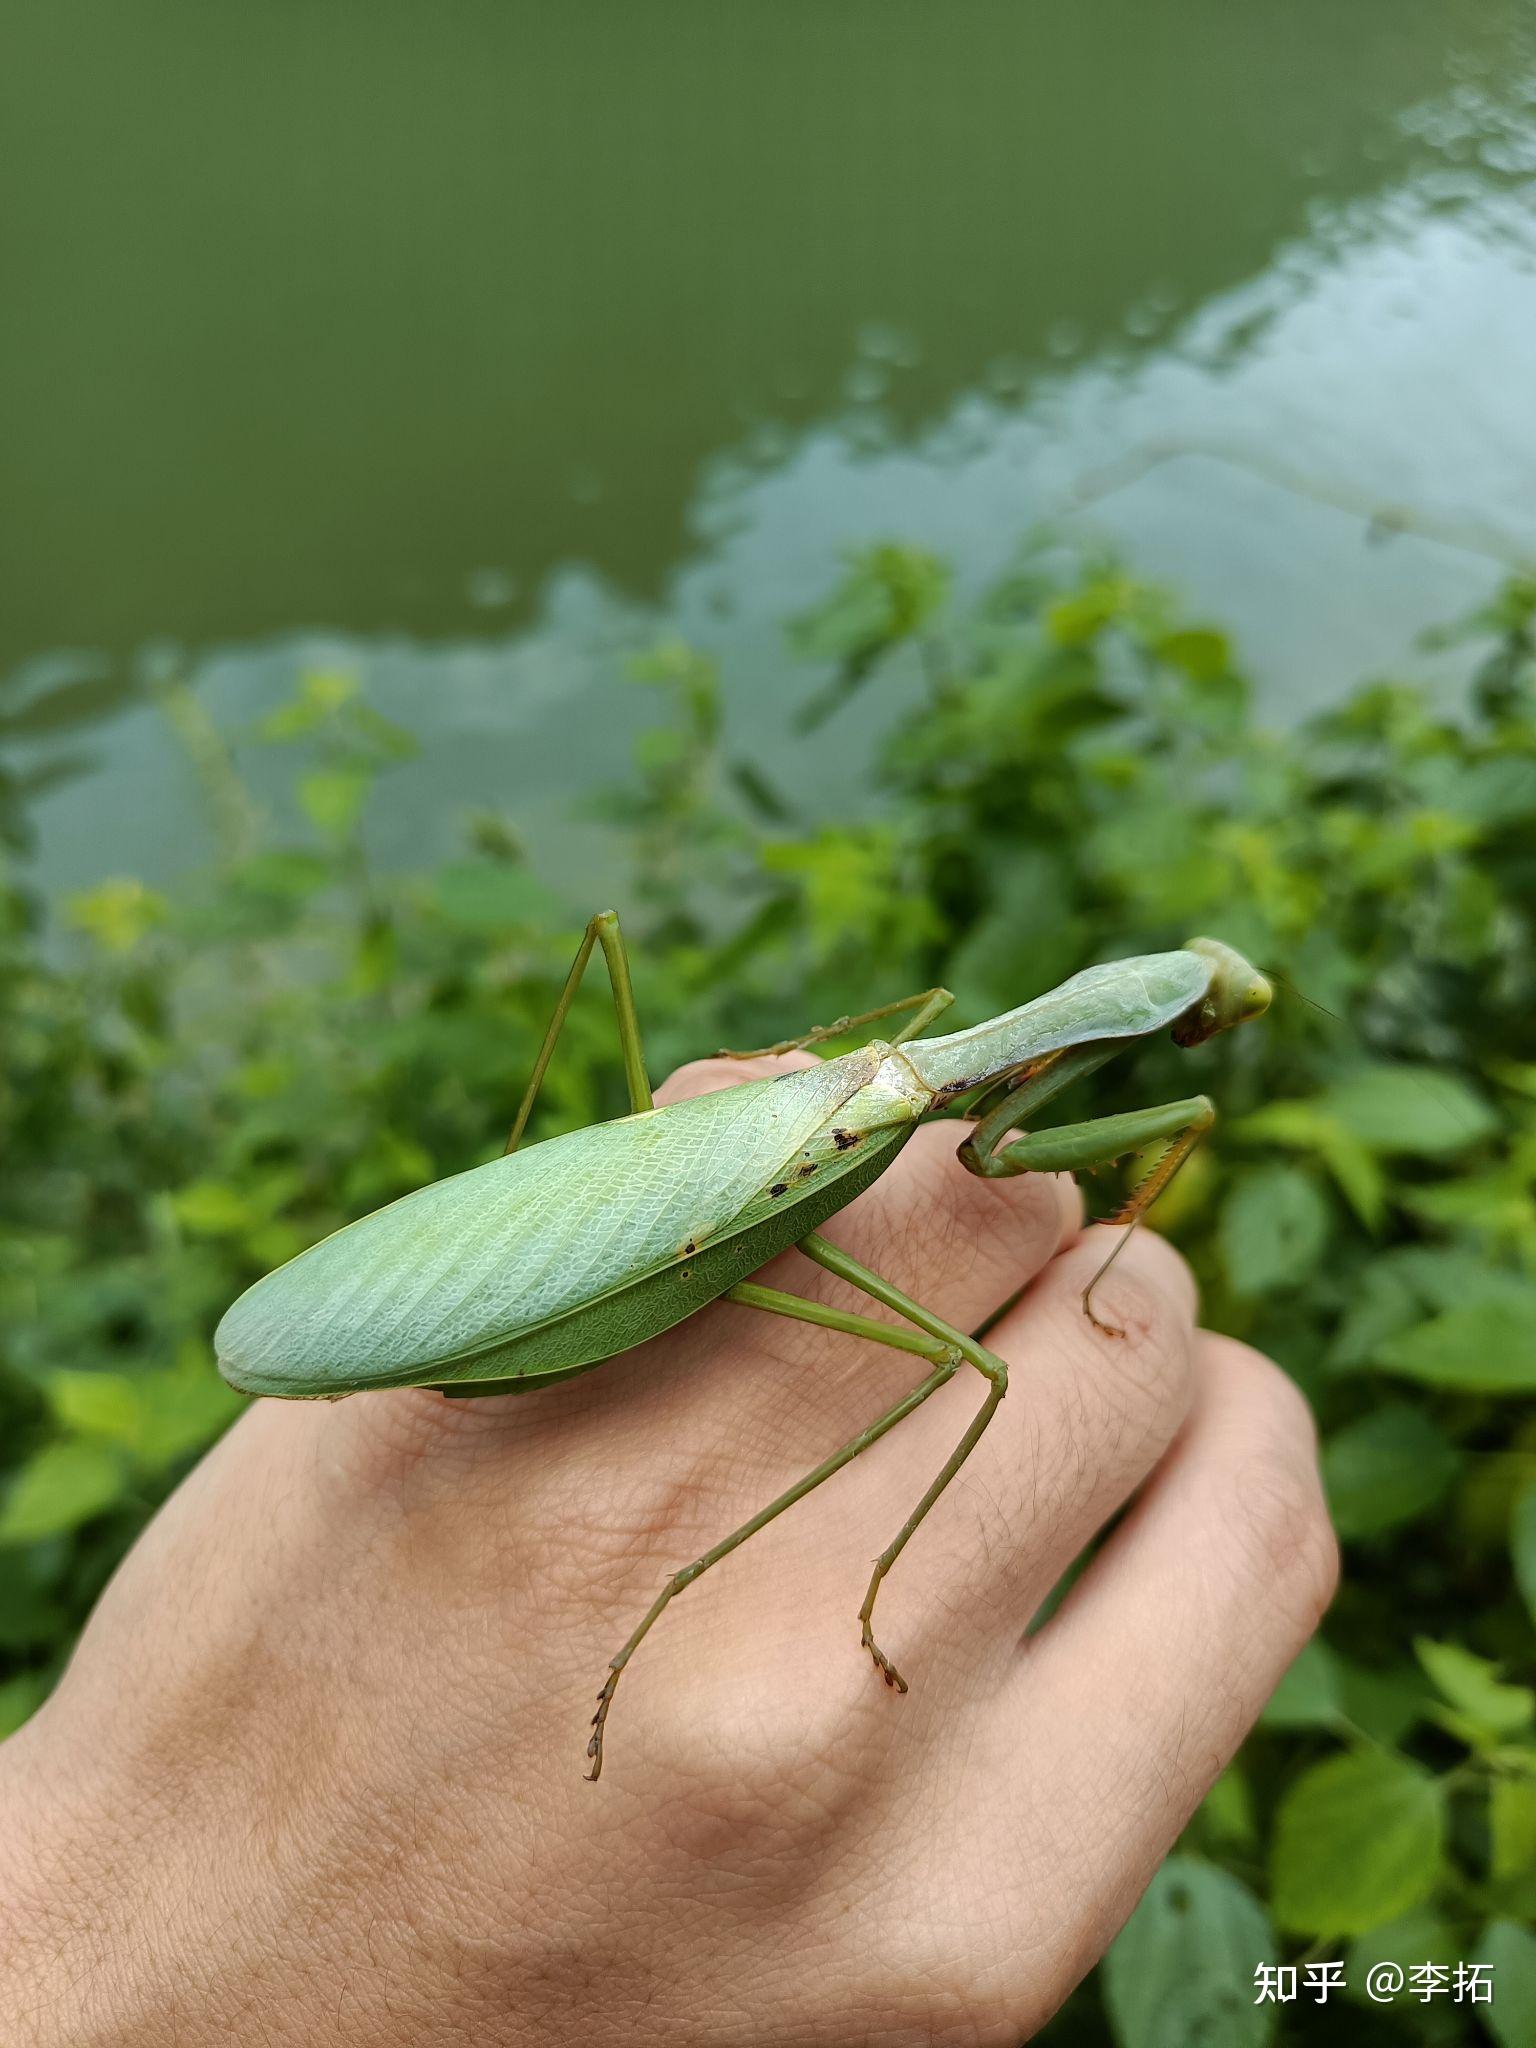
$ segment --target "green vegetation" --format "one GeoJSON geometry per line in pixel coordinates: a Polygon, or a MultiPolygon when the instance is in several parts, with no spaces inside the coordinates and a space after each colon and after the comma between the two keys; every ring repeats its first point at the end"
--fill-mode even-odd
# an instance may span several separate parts
{"type": "MultiPolygon", "coordinates": [[[[965,1021],[1014,1004],[1089,961],[1217,931],[1285,981],[1267,1023],[1191,1055],[1156,1045],[1094,1095],[1105,1110],[1210,1086],[1225,1118],[1158,1213],[1199,1270],[1210,1320],[1279,1356],[1314,1401],[1348,1571],[1335,1611],[1205,1805],[1100,1977],[1071,2003],[1051,2038],[1149,2048],[1193,2042],[1522,2040],[1536,1991],[1536,1671],[1536,1062],[1536,583],[1512,584],[1457,636],[1475,670],[1454,716],[1405,687],[1377,683],[1300,732],[1259,731],[1231,647],[1112,565],[1026,562],[974,604],[957,601],[940,564],[891,546],[860,557],[822,609],[795,627],[810,725],[915,664],[925,693],[888,745],[868,816],[807,826],[759,775],[726,759],[715,670],[686,645],[661,645],[636,670],[663,708],[616,808],[635,854],[621,902],[636,949],[639,1000],[657,1070],[722,1043],[752,1043],[944,979],[965,1021]],[[1359,2002],[1369,1961],[1494,1960],[1496,2003],[1359,2002]],[[1349,1957],[1351,1997],[1254,2007],[1251,1970],[1263,1957],[1349,1957]]],[[[411,746],[341,675],[313,674],[259,733],[225,744],[184,691],[164,698],[206,783],[223,847],[216,873],[173,898],[115,880],[69,905],[70,933],[46,936],[14,864],[0,894],[0,1332],[0,1715],[12,1726],[40,1699],[116,1559],[159,1499],[239,1405],[213,1374],[208,1339],[219,1312],[250,1279],[336,1225],[425,1180],[493,1155],[587,912],[550,894],[501,820],[471,820],[463,858],[431,874],[380,875],[365,858],[368,807],[411,746]],[[257,813],[235,765],[255,745],[288,750],[294,806],[286,825],[257,813]]],[[[574,1017],[540,1110],[545,1132],[623,1107],[610,1021],[596,995],[574,1017]]]]}

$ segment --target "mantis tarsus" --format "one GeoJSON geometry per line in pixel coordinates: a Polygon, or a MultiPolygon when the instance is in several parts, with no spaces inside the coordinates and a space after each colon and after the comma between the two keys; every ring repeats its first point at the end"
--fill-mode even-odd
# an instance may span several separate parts
{"type": "MultiPolygon", "coordinates": [[[[898,1425],[968,1362],[987,1380],[986,1398],[952,1453],[876,1563],[860,1613],[863,1642],[889,1685],[907,1686],[872,1634],[873,1609],[882,1579],[985,1431],[1008,1387],[1005,1362],[820,1236],[819,1226],[879,1177],[919,1123],[960,1106],[973,1121],[958,1158],[982,1177],[1088,1169],[1160,1141],[1167,1148],[1118,1214],[1126,1234],[1166,1186],[1215,1116],[1205,1096],[1033,1132],[1025,1127],[1037,1109],[1140,1039],[1163,1029],[1189,1047],[1264,1011],[1270,984],[1241,956],[1215,939],[1090,968],[1020,1008],[944,1038],[919,1038],[953,998],[938,987],[767,1049],[809,1046],[888,1017],[907,1016],[895,1034],[823,1062],[657,1109],[653,1105],[618,918],[604,911],[588,925],[500,1159],[419,1190],[337,1232],[251,1287],[223,1317],[215,1339],[222,1373],[248,1392],[304,1399],[416,1384],[458,1397],[520,1391],[581,1373],[723,1298],[914,1354],[929,1371],[907,1395],[728,1536],[670,1578],[607,1669],[588,1746],[593,1780],[601,1773],[605,1722],[623,1668],[675,1594],[898,1425]],[[519,1151],[519,1143],[585,966],[600,946],[609,974],[632,1113],[519,1151]],[[908,1324],[907,1329],[754,1283],[750,1276],[791,1245],[908,1324]]],[[[1092,1291],[1125,1240],[1123,1234],[1082,1295],[1093,1322],[1092,1291]]]]}

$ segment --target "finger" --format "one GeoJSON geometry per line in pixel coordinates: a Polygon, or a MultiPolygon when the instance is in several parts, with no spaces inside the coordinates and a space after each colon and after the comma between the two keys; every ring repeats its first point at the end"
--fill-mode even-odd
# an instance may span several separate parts
{"type": "MultiPolygon", "coordinates": [[[[1028,1282],[1081,1225],[1082,1202],[1071,1175],[1029,1175],[989,1181],[966,1171],[955,1156],[965,1125],[943,1121],[918,1128],[885,1174],[823,1227],[830,1239],[925,1307],[964,1330],[974,1328],[1028,1282]]],[[[660,1091],[670,1100],[817,1062],[803,1052],[748,1061],[706,1060],[681,1069],[660,1091]]],[[[794,1254],[787,1254],[760,1277],[768,1284],[849,1307],[847,1286],[794,1254]]]]}
{"type": "Polygon", "coordinates": [[[1197,1349],[1195,1404],[1185,1429],[1142,1499],[1074,1589],[1060,1612],[1022,1652],[997,1701],[996,1740],[1014,1760],[1009,1818],[1015,1827],[1051,1784],[1058,1806],[1063,1785],[1077,1788],[1076,1810],[1064,1818],[1058,1840],[1073,1867],[1061,1871],[1062,1892],[1091,1905],[1127,1887],[1124,1911],[1234,1752],[1281,1676],[1315,1629],[1336,1585],[1337,1549],[1324,1505],[1310,1411],[1294,1384],[1277,1367],[1233,1340],[1203,1335],[1197,1349]]]}

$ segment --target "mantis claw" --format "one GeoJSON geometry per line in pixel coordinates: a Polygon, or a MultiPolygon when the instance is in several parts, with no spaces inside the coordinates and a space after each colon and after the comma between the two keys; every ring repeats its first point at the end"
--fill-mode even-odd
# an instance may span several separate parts
{"type": "Polygon", "coordinates": [[[877,1669],[887,1685],[903,1695],[909,1690],[908,1683],[890,1660],[879,1647],[866,1625],[862,1633],[863,1646],[869,1651],[877,1669]]]}
{"type": "Polygon", "coordinates": [[[1088,1321],[1098,1330],[1107,1336],[1116,1340],[1123,1339],[1127,1333],[1123,1328],[1106,1322],[1096,1315],[1091,1305],[1091,1288],[1085,1290],[1082,1297],[1083,1312],[1088,1321]]]}
{"type": "Polygon", "coordinates": [[[597,1710],[591,1722],[592,1732],[585,1752],[592,1763],[592,1768],[586,1775],[587,1782],[596,1782],[602,1771],[604,1725],[617,1683],[619,1673],[614,1670],[597,1696],[597,1710]]]}

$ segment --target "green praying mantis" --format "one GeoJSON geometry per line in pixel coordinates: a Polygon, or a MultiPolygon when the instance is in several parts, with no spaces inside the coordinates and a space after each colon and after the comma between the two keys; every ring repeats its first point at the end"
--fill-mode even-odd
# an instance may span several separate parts
{"type": "Polygon", "coordinates": [[[1139,1040],[1164,1029],[1187,1048],[1264,1012],[1269,982],[1238,953],[1215,939],[1089,968],[1020,1008],[944,1037],[919,1036],[954,998],[938,987],[762,1050],[777,1053],[822,1042],[883,1019],[907,1015],[901,1030],[819,1063],[658,1108],[652,1102],[626,953],[615,914],[604,911],[590,922],[558,1001],[502,1157],[423,1188],[338,1231],[256,1283],[224,1315],[215,1338],[221,1373],[253,1395],[325,1399],[365,1390],[421,1385],[455,1397],[521,1392],[579,1374],[673,1326],[719,1298],[912,1353],[929,1367],[919,1385],[748,1520],[669,1578],[607,1669],[588,1743],[589,1779],[601,1775],[605,1723],[623,1670],[672,1598],[897,1426],[969,1362],[988,1384],[984,1401],[942,1468],[876,1562],[859,1615],[863,1643],[888,1685],[905,1692],[906,1682],[872,1634],[880,1583],[985,1432],[1008,1388],[1005,1361],[819,1235],[820,1226],[886,1171],[919,1124],[959,1108],[972,1123],[957,1156],[981,1177],[1090,1169],[1157,1143],[1166,1149],[1113,1219],[1125,1229],[1083,1293],[1084,1313],[1114,1336],[1093,1312],[1093,1291],[1129,1234],[1215,1119],[1206,1096],[1031,1132],[1032,1113],[1139,1040]],[[608,967],[631,1114],[518,1149],[570,1006],[595,947],[608,967]],[[759,1284],[750,1276],[790,1246],[900,1318],[904,1327],[759,1284]]]}

